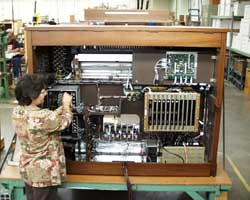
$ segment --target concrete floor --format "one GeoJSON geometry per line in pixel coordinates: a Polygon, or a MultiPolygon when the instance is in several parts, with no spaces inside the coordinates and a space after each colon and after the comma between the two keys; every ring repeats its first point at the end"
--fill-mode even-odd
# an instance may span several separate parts
{"type": "MultiPolygon", "coordinates": [[[[250,166],[250,134],[248,128],[250,128],[250,119],[249,115],[250,111],[250,96],[247,96],[241,91],[236,88],[230,83],[226,82],[225,85],[225,111],[226,141],[226,169],[233,182],[233,186],[229,193],[229,200],[250,200],[250,172],[249,174],[250,166]]],[[[123,200],[127,199],[127,192],[111,191],[89,191],[60,189],[59,196],[60,194],[60,200],[68,200],[72,199],[77,200],[83,199],[103,200],[110,199],[108,200],[116,199],[123,200]]],[[[1,133],[5,140],[6,147],[8,147],[13,135],[13,128],[11,125],[11,112],[14,105],[6,104],[0,104],[0,111],[1,133]]],[[[147,199],[151,200],[155,200],[172,199],[170,200],[191,199],[186,194],[182,193],[149,192],[137,192],[133,194],[136,200],[143,200],[147,199]]],[[[222,154],[222,140],[220,137],[220,141],[218,153],[218,163],[222,164],[223,157],[222,154]]],[[[222,136],[222,130],[220,135],[222,136]]]]}
{"type": "MultiPolygon", "coordinates": [[[[243,200],[250,200],[250,172],[249,174],[250,166],[250,134],[249,130],[250,126],[250,96],[245,95],[244,92],[239,90],[234,86],[230,83],[226,82],[225,85],[225,115],[226,149],[226,169],[229,174],[231,179],[233,182],[233,186],[229,194],[229,199],[232,200],[238,199],[243,200]]],[[[220,140],[218,158],[220,164],[222,160],[222,150],[221,137],[220,140]]],[[[222,134],[219,135],[222,136],[222,134]]]]}

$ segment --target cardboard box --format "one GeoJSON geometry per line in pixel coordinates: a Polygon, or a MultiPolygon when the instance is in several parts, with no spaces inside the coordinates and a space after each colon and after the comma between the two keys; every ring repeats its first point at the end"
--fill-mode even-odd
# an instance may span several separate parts
{"type": "Polygon", "coordinates": [[[244,11],[244,19],[250,19],[250,5],[246,5],[244,11]]]}
{"type": "Polygon", "coordinates": [[[214,27],[218,27],[229,28],[231,27],[231,20],[223,19],[216,19],[216,26],[214,27]]]}
{"type": "Polygon", "coordinates": [[[240,43],[240,50],[244,52],[247,52],[248,54],[248,47],[249,37],[240,35],[240,39],[239,37],[240,43]]]}
{"type": "Polygon", "coordinates": [[[183,22],[184,20],[184,15],[179,15],[179,21],[183,22]]]}
{"type": "Polygon", "coordinates": [[[250,94],[250,68],[246,68],[246,73],[245,82],[244,93],[248,95],[250,94]]]}
{"type": "Polygon", "coordinates": [[[70,15],[70,23],[75,23],[75,15],[70,15]]]}
{"type": "Polygon", "coordinates": [[[189,15],[185,15],[185,24],[188,25],[190,20],[189,17],[189,15]]]}
{"type": "Polygon", "coordinates": [[[224,16],[232,16],[232,8],[230,4],[227,4],[225,5],[224,16]]]}
{"type": "Polygon", "coordinates": [[[250,70],[250,58],[247,58],[247,68],[249,68],[250,70]]]}
{"type": "Polygon", "coordinates": [[[229,31],[227,34],[226,46],[229,47],[230,46],[231,34],[229,31]]]}
{"type": "Polygon", "coordinates": [[[232,2],[232,0],[224,0],[225,4],[230,5],[232,2]]]}
{"type": "Polygon", "coordinates": [[[233,60],[233,69],[237,71],[239,73],[243,75],[244,75],[245,72],[243,71],[246,67],[246,59],[245,59],[241,57],[234,57],[233,60]]]}
{"type": "Polygon", "coordinates": [[[4,138],[1,138],[0,141],[0,150],[1,152],[4,148],[5,147],[4,142],[4,138]]]}
{"type": "Polygon", "coordinates": [[[233,3],[233,7],[234,15],[237,16],[244,16],[244,12],[245,8],[246,5],[250,5],[250,2],[235,2],[233,3]]]}
{"type": "Polygon", "coordinates": [[[240,38],[238,34],[234,34],[236,35],[233,35],[232,48],[237,49],[241,48],[240,47],[240,38]]]}
{"type": "MultiPolygon", "coordinates": [[[[250,38],[248,39],[247,48],[247,53],[250,53],[250,38]]],[[[250,66],[249,65],[249,67],[250,67],[250,66]]]]}
{"type": "MultiPolygon", "coordinates": [[[[227,44],[226,42],[227,47],[230,47],[231,34],[229,31],[227,34],[227,44]]],[[[232,38],[234,41],[235,37],[239,34],[234,32],[233,31],[232,38]]],[[[232,47],[233,45],[233,40],[231,45],[232,47]]],[[[239,45],[238,46],[239,48],[239,45]]]]}
{"type": "Polygon", "coordinates": [[[243,19],[245,18],[241,19],[240,26],[240,34],[248,37],[250,36],[250,19],[243,19]]]}
{"type": "Polygon", "coordinates": [[[225,5],[226,4],[226,0],[220,0],[220,4],[225,5]]]}
{"type": "Polygon", "coordinates": [[[224,12],[225,14],[225,5],[221,3],[220,5],[219,3],[218,10],[218,16],[225,16],[224,12]]]}

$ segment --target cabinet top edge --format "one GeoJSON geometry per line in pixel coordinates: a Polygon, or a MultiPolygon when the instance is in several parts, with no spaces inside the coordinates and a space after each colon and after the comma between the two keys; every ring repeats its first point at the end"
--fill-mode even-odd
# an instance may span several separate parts
{"type": "Polygon", "coordinates": [[[25,27],[26,32],[27,31],[143,31],[174,32],[191,32],[220,33],[224,33],[229,32],[229,29],[225,28],[204,27],[190,26],[145,26],[127,25],[129,26],[123,25],[116,25],[118,26],[110,25],[78,25],[71,24],[73,25],[42,25],[32,26],[30,25],[25,27]]]}

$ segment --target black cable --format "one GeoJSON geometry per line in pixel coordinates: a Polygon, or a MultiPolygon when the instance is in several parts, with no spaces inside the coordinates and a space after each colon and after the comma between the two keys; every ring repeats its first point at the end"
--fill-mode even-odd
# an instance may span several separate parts
{"type": "Polygon", "coordinates": [[[162,149],[168,153],[174,155],[182,160],[183,163],[185,163],[185,161],[183,157],[181,155],[171,152],[163,147],[162,149]]]}
{"type": "Polygon", "coordinates": [[[124,162],[123,164],[123,168],[125,179],[127,184],[128,196],[128,200],[132,200],[133,199],[132,192],[132,185],[129,179],[128,170],[127,162],[124,162]]]}
{"type": "Polygon", "coordinates": [[[0,167],[0,175],[2,171],[2,170],[9,155],[11,151],[13,151],[12,154],[13,152],[11,159],[12,160],[13,160],[13,156],[15,148],[16,142],[16,137],[17,137],[16,133],[15,133],[12,139],[11,143],[5,156],[0,167]]]}
{"type": "Polygon", "coordinates": [[[141,0],[141,11],[143,8],[144,0],[141,0]]]}
{"type": "Polygon", "coordinates": [[[160,145],[160,149],[161,148],[168,153],[174,155],[182,160],[183,163],[185,163],[185,162],[184,158],[180,155],[172,152],[164,148],[160,139],[157,133],[155,133],[155,134],[157,138],[160,143],[159,147],[160,145]]]}
{"type": "Polygon", "coordinates": [[[147,0],[146,5],[146,10],[148,10],[149,6],[149,0],[147,0]]]}

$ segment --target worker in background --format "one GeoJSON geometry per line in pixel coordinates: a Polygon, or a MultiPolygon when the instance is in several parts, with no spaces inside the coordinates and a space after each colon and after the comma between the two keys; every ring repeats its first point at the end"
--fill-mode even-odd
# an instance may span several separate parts
{"type": "Polygon", "coordinates": [[[11,64],[13,69],[14,80],[14,84],[16,84],[20,75],[21,69],[22,57],[20,53],[18,51],[17,54],[13,56],[11,60],[11,64]]]}
{"type": "Polygon", "coordinates": [[[12,31],[11,30],[8,34],[8,40],[9,52],[13,53],[13,57],[11,59],[11,66],[13,70],[14,82],[16,84],[20,75],[21,71],[21,66],[23,54],[22,56],[21,52],[20,54],[21,48],[23,48],[23,44],[19,43],[16,38],[16,37],[12,31]]]}
{"type": "Polygon", "coordinates": [[[16,133],[21,145],[21,152],[19,166],[20,170],[20,174],[25,184],[27,200],[57,200],[57,186],[61,184],[66,174],[66,169],[63,145],[58,132],[61,131],[69,126],[72,120],[72,113],[71,108],[72,100],[72,96],[65,92],[62,99],[62,105],[54,111],[47,109],[41,109],[39,105],[43,104],[45,96],[47,95],[44,82],[42,78],[35,74],[33,75],[26,75],[20,79],[15,88],[15,94],[19,105],[14,108],[12,117],[15,130],[16,133]]]}

